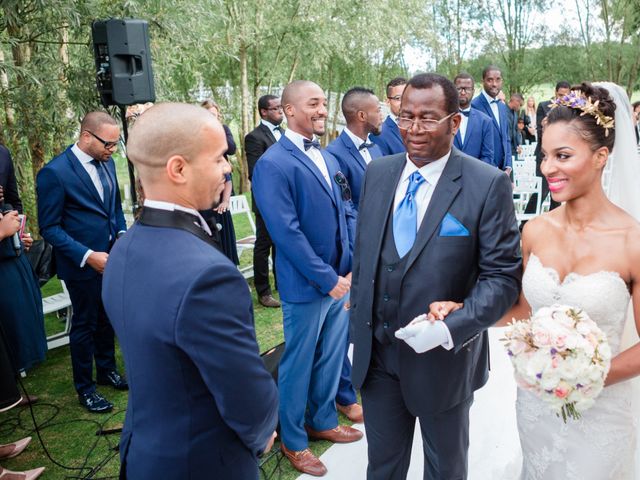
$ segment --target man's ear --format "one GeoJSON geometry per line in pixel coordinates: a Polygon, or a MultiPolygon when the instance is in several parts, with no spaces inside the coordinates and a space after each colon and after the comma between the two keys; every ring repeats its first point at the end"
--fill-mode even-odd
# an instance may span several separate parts
{"type": "Polygon", "coordinates": [[[184,157],[180,155],[175,155],[170,157],[165,167],[167,175],[170,181],[176,184],[183,184],[186,182],[185,171],[188,167],[188,163],[184,157]]]}

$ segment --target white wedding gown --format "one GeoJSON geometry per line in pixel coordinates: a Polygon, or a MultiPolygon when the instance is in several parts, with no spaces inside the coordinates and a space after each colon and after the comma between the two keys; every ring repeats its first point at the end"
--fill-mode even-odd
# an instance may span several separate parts
{"type": "MultiPolygon", "coordinates": [[[[529,392],[519,389],[516,407],[518,427],[523,457],[521,480],[635,480],[634,463],[637,427],[632,402],[632,386],[630,382],[622,382],[604,389],[593,407],[585,412],[580,420],[567,419],[567,423],[550,411],[546,404],[529,392]]],[[[619,353],[630,295],[627,286],[618,273],[603,271],[586,275],[571,273],[562,281],[556,271],[543,265],[532,252],[523,277],[523,292],[533,311],[557,303],[581,308],[593,319],[606,334],[614,356],[619,353]]]]}

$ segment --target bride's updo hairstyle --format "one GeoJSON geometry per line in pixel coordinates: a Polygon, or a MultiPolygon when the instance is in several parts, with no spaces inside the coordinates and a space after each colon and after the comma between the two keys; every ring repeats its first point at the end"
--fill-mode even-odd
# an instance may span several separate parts
{"type": "Polygon", "coordinates": [[[606,146],[611,154],[615,140],[615,130],[613,122],[616,106],[608,91],[604,88],[584,82],[579,85],[573,86],[570,94],[552,102],[552,107],[545,120],[547,126],[557,122],[565,122],[588,143],[593,151],[606,146]],[[553,107],[553,103],[558,104],[553,107]]]}

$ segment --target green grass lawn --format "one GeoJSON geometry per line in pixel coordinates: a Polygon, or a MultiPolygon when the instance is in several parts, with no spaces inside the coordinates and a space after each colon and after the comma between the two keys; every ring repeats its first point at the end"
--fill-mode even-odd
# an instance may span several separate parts
{"type": "MultiPolygon", "coordinates": [[[[27,449],[17,458],[2,461],[2,466],[12,470],[24,470],[44,465],[47,469],[41,478],[45,480],[75,478],[117,478],[119,467],[119,457],[114,448],[119,443],[119,435],[95,436],[101,425],[117,426],[123,422],[129,394],[105,387],[100,387],[100,391],[115,405],[114,411],[108,414],[90,414],[79,405],[72,381],[69,347],[65,346],[50,351],[45,362],[31,370],[23,381],[28,393],[37,395],[40,399],[33,409],[45,446],[55,461],[63,465],[78,470],[66,470],[50,461],[36,437],[29,408],[17,408],[0,415],[0,443],[9,443],[30,434],[34,439],[27,449]],[[99,465],[104,465],[100,471],[89,477],[91,469],[99,465]]],[[[281,309],[264,308],[257,301],[255,290],[251,288],[254,307],[256,333],[261,352],[277,345],[283,341],[281,309]]],[[[284,458],[278,465],[279,454],[273,457],[265,466],[267,473],[275,472],[271,478],[286,480],[297,478],[298,474],[284,458]]],[[[251,228],[247,217],[239,215],[234,218],[237,238],[251,234],[251,228]]],[[[48,335],[62,330],[65,324],[53,314],[45,317],[45,325],[48,335]]],[[[43,296],[48,296],[61,291],[60,283],[54,278],[42,288],[43,296]]],[[[330,442],[311,442],[311,450],[319,455],[329,447],[330,442]]],[[[251,251],[245,251],[241,259],[241,265],[251,264],[251,251]]],[[[117,364],[124,370],[121,354],[117,349],[117,364]]],[[[350,424],[346,418],[341,416],[341,423],[350,424]]],[[[277,442],[272,451],[278,451],[280,446],[277,442]]]]}

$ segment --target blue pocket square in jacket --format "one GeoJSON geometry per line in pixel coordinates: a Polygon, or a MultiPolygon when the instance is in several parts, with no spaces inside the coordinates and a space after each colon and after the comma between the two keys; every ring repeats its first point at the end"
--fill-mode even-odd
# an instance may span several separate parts
{"type": "Polygon", "coordinates": [[[470,236],[469,232],[465,226],[457,219],[448,212],[443,219],[441,225],[439,232],[439,236],[470,236]]]}

